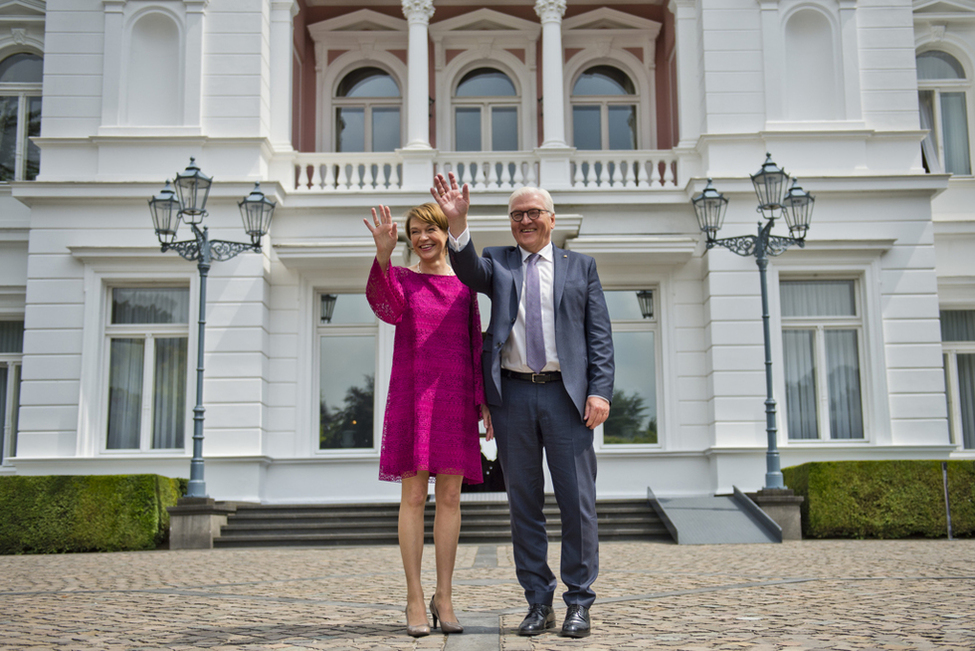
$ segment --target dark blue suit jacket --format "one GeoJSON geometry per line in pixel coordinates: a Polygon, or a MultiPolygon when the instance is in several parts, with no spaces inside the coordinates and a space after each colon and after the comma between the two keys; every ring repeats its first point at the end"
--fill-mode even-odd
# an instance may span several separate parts
{"type": "MultiPolygon", "coordinates": [[[[554,289],[556,343],[564,386],[582,417],[588,395],[596,395],[612,401],[615,367],[610,318],[594,261],[590,256],[558,248],[554,246],[554,289]]],[[[509,337],[516,318],[523,284],[522,257],[518,246],[488,247],[479,258],[471,240],[460,252],[448,246],[452,266],[459,279],[474,290],[486,294],[492,301],[490,324],[483,343],[483,366],[486,398],[489,405],[501,406],[501,352],[509,337]]]]}

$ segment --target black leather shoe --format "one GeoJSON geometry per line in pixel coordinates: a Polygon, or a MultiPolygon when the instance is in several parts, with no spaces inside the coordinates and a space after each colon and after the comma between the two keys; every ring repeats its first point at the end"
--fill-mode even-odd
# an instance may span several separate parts
{"type": "Polygon", "coordinates": [[[559,635],[563,637],[578,638],[583,638],[589,636],[591,632],[591,628],[589,612],[589,608],[579,605],[568,605],[566,615],[561,631],[559,635]]]}
{"type": "Polygon", "coordinates": [[[541,634],[547,629],[554,628],[555,624],[555,614],[552,605],[536,604],[531,604],[527,615],[520,625],[517,631],[518,635],[525,636],[532,636],[541,634]]]}

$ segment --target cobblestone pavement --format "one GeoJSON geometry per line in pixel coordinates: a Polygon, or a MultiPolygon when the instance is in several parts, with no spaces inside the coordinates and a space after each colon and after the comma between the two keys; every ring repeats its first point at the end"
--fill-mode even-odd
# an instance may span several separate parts
{"type": "MultiPolygon", "coordinates": [[[[515,579],[510,545],[461,546],[458,554],[454,602],[468,633],[452,636],[435,635],[415,640],[404,635],[405,585],[397,547],[182,551],[44,556],[0,556],[0,649],[415,649],[531,651],[574,649],[772,650],[975,650],[975,540],[807,541],[780,544],[691,546],[656,543],[602,543],[592,637],[582,640],[559,639],[555,630],[534,638],[522,638],[513,633],[525,611],[522,593],[515,579]]],[[[428,596],[434,588],[433,550],[429,545],[424,556],[424,579],[428,596]]]]}

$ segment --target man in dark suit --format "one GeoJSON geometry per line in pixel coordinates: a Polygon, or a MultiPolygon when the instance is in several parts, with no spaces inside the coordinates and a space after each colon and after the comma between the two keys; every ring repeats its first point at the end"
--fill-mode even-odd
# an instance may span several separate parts
{"type": "Polygon", "coordinates": [[[613,390],[614,362],[610,319],[593,258],[555,247],[550,240],[556,217],[550,194],[539,188],[520,188],[511,195],[508,205],[511,230],[517,246],[489,247],[478,257],[466,225],[470,198],[468,186],[459,187],[453,173],[447,179],[438,174],[431,191],[449,220],[451,264],[462,283],[492,298],[491,319],[482,350],[485,388],[508,494],[517,575],[530,608],[518,631],[519,635],[536,635],[556,625],[552,604],[557,581],[547,562],[542,459],[544,450],[561,514],[562,534],[561,577],[568,590],[562,596],[568,608],[560,635],[578,638],[589,636],[591,628],[589,609],[596,596],[591,587],[598,573],[598,537],[595,504],[596,463],[592,430],[608,418],[613,390]]]}

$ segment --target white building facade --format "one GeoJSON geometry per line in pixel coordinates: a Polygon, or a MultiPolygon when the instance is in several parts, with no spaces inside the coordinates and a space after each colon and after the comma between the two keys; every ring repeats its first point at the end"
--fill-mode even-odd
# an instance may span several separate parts
{"type": "Polygon", "coordinates": [[[400,487],[376,480],[393,330],[374,319],[363,292],[375,247],[361,219],[382,203],[398,214],[428,199],[433,173],[452,170],[472,186],[472,233],[478,247],[510,243],[506,198],[519,185],[543,185],[556,199],[556,244],[595,256],[613,320],[618,378],[611,419],[596,431],[599,497],[701,495],[762,488],[765,472],[765,373],[759,276],[753,259],[705,246],[690,201],[710,179],[731,200],[721,237],[756,233],[756,202],[749,179],[769,153],[817,199],[807,243],[772,259],[769,269],[772,358],[782,467],[820,459],[975,458],[975,183],[972,171],[975,61],[975,4],[967,0],[630,0],[600,7],[562,0],[503,0],[487,8],[461,0],[381,0],[365,5],[334,0],[1,0],[0,5],[0,412],[3,416],[0,474],[189,474],[200,280],[195,264],[160,250],[145,202],[193,158],[214,181],[207,206],[210,237],[244,242],[236,204],[256,183],[278,204],[262,250],[212,265],[207,286],[204,399],[207,493],[218,499],[281,503],[397,500],[400,487]],[[651,292],[652,308],[641,310],[637,292],[651,292]]]}

